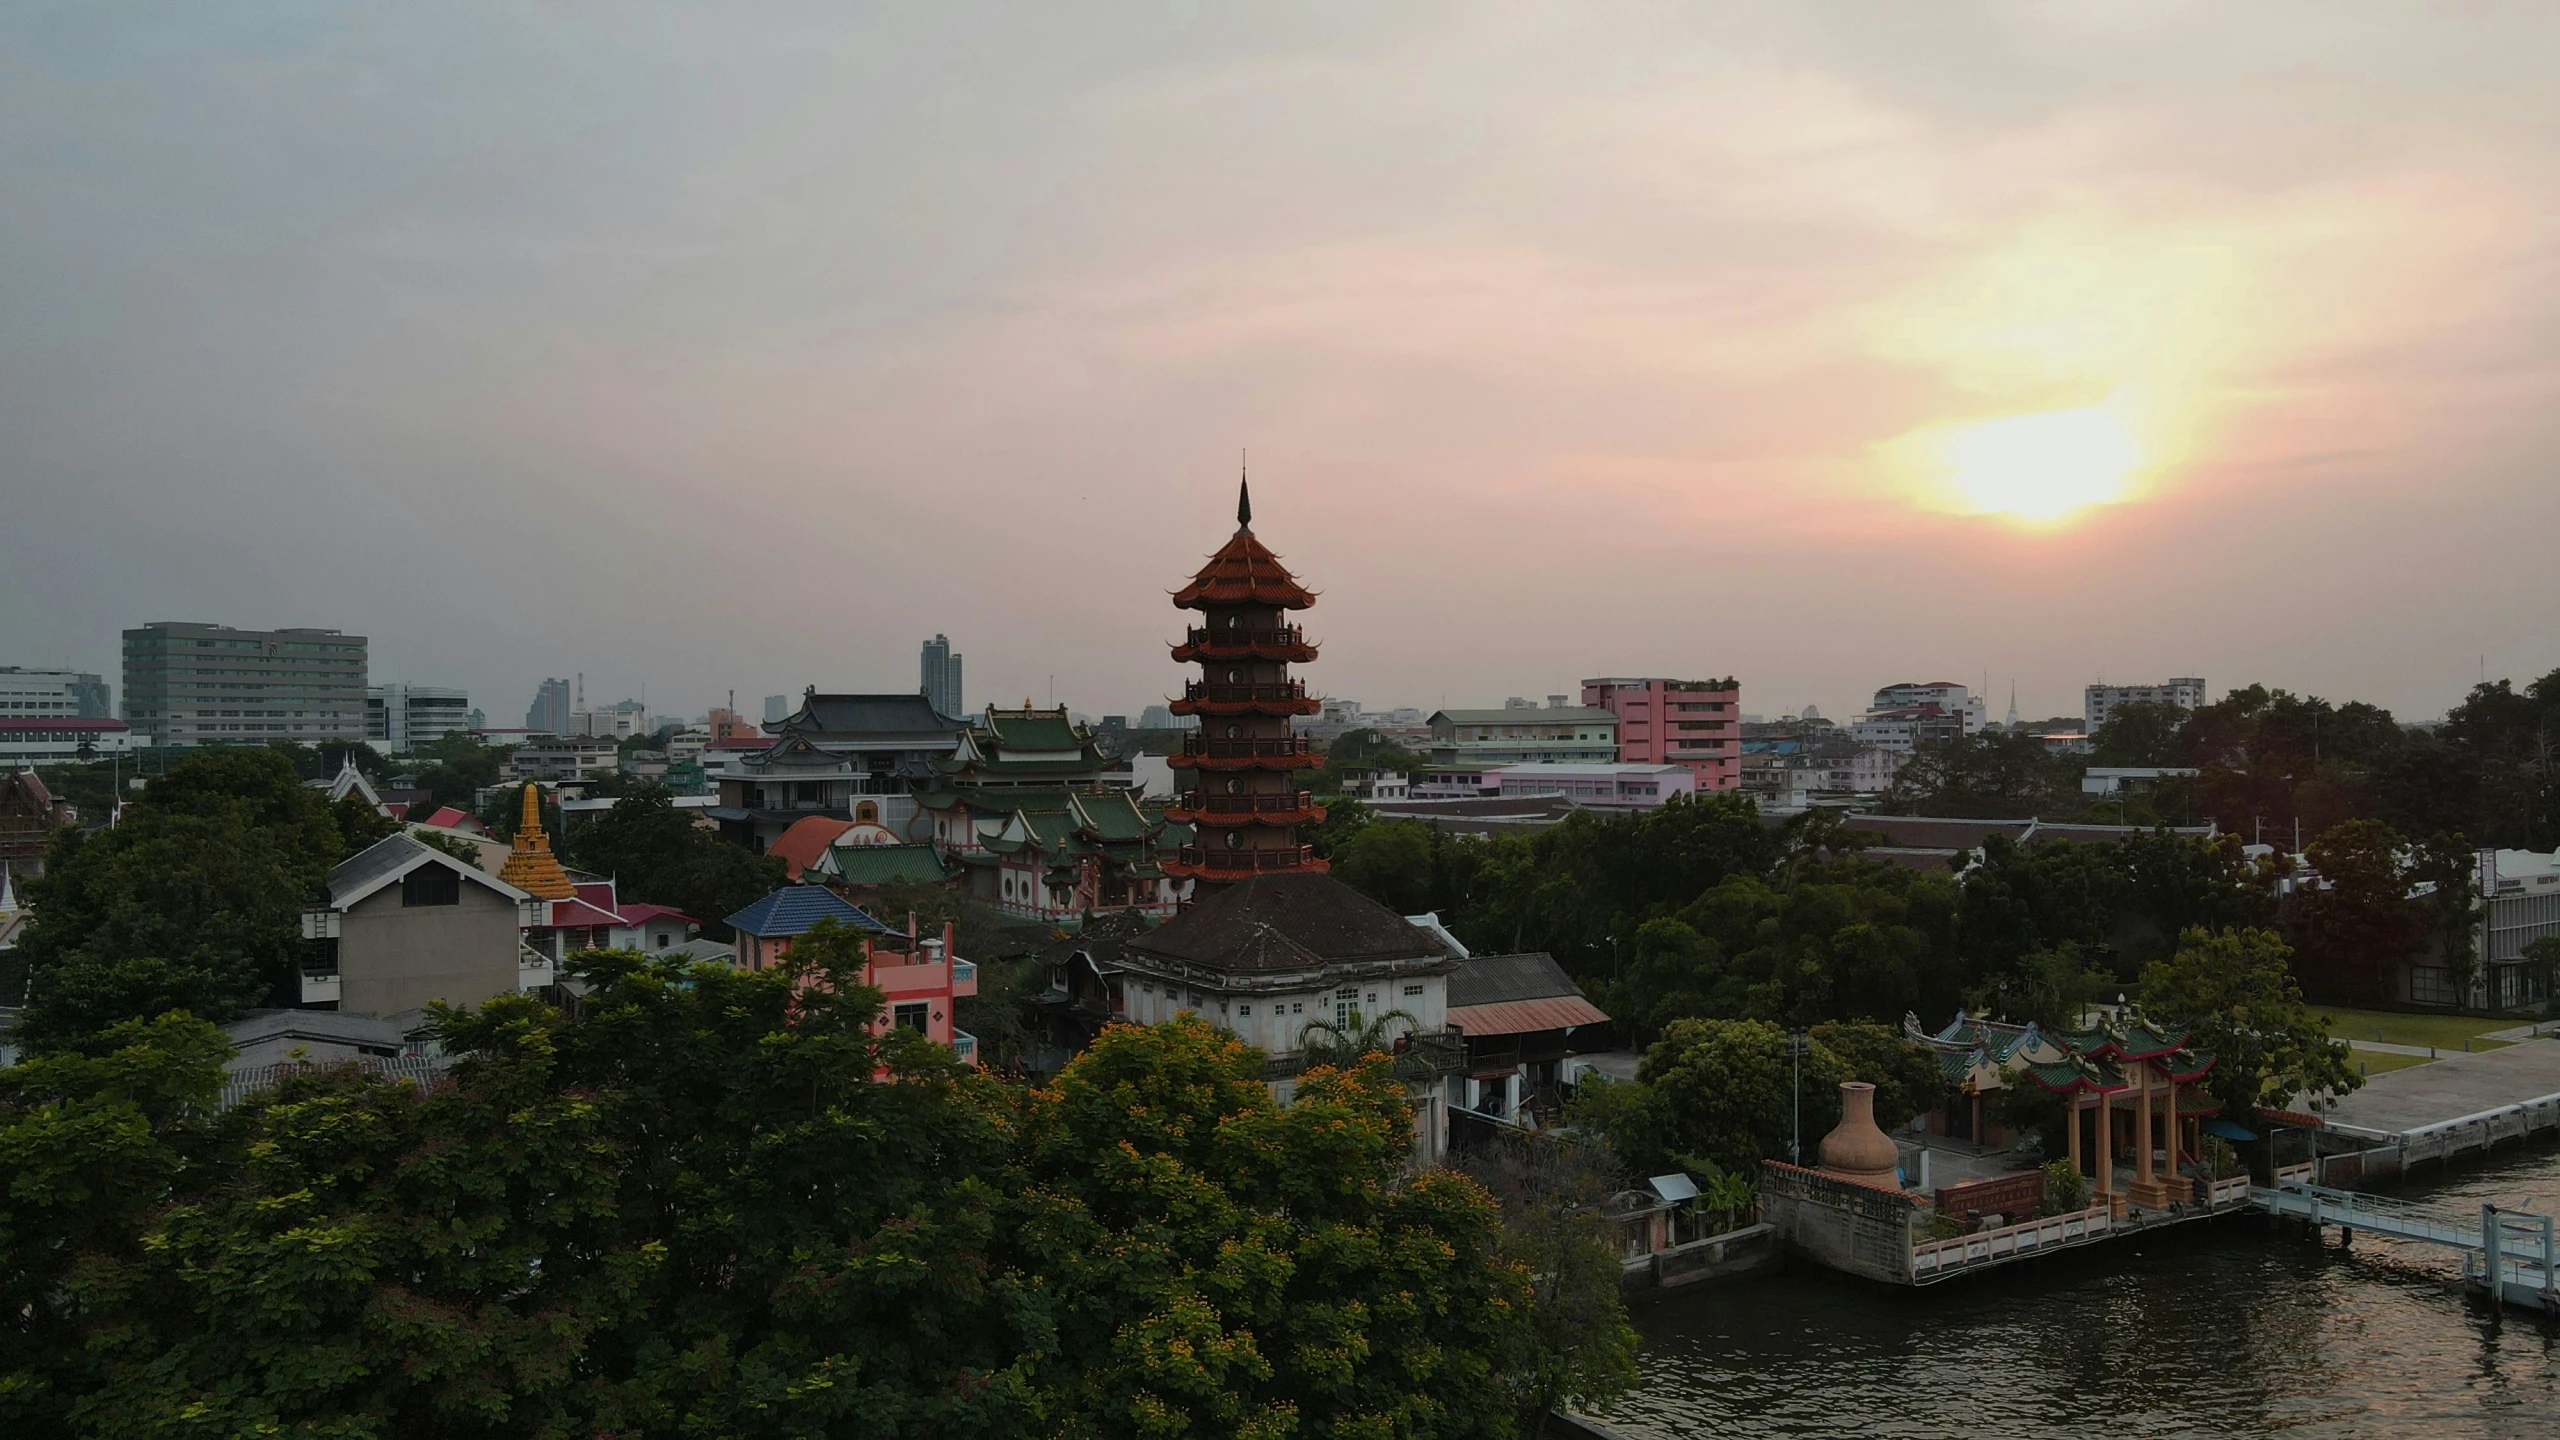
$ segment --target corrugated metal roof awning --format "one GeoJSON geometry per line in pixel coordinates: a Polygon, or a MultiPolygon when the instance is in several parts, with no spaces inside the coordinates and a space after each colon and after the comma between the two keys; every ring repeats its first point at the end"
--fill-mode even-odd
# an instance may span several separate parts
{"type": "Polygon", "coordinates": [[[1447,1021],[1472,1038],[1535,1033],[1609,1022],[1609,1017],[1579,995],[1573,995],[1450,1008],[1447,1012],[1447,1021]]]}

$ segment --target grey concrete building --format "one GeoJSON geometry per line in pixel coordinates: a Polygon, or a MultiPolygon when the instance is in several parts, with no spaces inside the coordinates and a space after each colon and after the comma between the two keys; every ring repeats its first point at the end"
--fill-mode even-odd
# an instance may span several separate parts
{"type": "Polygon", "coordinates": [[[305,963],[300,990],[303,1004],[389,1017],[439,1001],[466,1006],[550,980],[550,966],[527,962],[520,931],[538,902],[524,891],[404,834],[395,834],[350,858],[331,872],[327,906],[304,913],[304,937],[318,943],[305,963]]]}
{"type": "Polygon", "coordinates": [[[366,703],[366,739],[386,753],[399,753],[431,743],[447,734],[471,730],[469,699],[464,689],[394,683],[368,687],[366,703]]]}
{"type": "Polygon", "coordinates": [[[123,631],[124,713],[138,744],[184,746],[231,743],[363,741],[366,733],[367,638],[325,629],[240,630],[220,625],[162,621],[123,631]]]}

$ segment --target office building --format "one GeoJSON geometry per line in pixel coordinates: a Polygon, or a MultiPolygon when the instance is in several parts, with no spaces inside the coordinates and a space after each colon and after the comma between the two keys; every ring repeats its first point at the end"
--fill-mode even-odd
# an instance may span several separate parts
{"type": "Polygon", "coordinates": [[[961,717],[966,715],[962,681],[963,657],[952,650],[946,636],[938,634],[921,646],[921,665],[920,690],[936,712],[946,716],[961,717]]]}
{"type": "Polygon", "coordinates": [[[110,688],[98,674],[70,670],[0,666],[0,719],[111,719],[114,713],[110,700],[110,688]]]}
{"type": "Polygon", "coordinates": [[[129,726],[120,720],[65,717],[31,717],[0,715],[0,771],[35,765],[51,765],[111,760],[128,752],[131,743],[129,726]]]}
{"type": "Polygon", "coordinates": [[[2084,690],[2084,732],[2094,736],[2116,708],[2133,703],[2171,705],[2191,712],[2205,705],[2206,681],[2200,677],[2176,677],[2154,684],[2118,685],[2092,684],[2084,690]]]}
{"type": "Polygon", "coordinates": [[[525,728],[541,734],[567,735],[572,705],[571,682],[563,676],[543,680],[526,715],[525,728]]]}
{"type": "Polygon", "coordinates": [[[300,628],[254,631],[213,624],[162,621],[123,632],[125,717],[138,744],[181,746],[287,740],[308,744],[364,740],[367,687],[367,638],[330,629],[300,628]]]}
{"type": "Polygon", "coordinates": [[[1983,731],[1988,724],[1986,703],[1963,685],[1952,682],[1902,682],[1878,689],[1867,713],[1851,723],[1849,736],[1858,743],[1908,755],[1924,745],[1960,739],[1983,731]]]}
{"type": "Polygon", "coordinates": [[[366,740],[387,753],[401,753],[431,743],[445,735],[473,729],[467,692],[459,689],[398,684],[368,687],[366,705],[366,740]]]}
{"type": "Polygon", "coordinates": [[[793,713],[793,709],[789,696],[777,694],[764,697],[763,704],[763,723],[767,726],[776,726],[793,713]]]}
{"type": "Polygon", "coordinates": [[[1729,677],[1715,680],[1679,680],[1645,677],[1588,679],[1582,683],[1582,705],[1607,711],[1618,718],[1618,762],[1625,764],[1675,764],[1695,774],[1697,790],[1730,790],[1740,784],[1740,740],[1737,681],[1729,677]]]}
{"type": "Polygon", "coordinates": [[[1544,708],[1524,705],[1495,709],[1438,711],[1428,718],[1433,737],[1430,760],[1435,768],[1489,767],[1532,762],[1609,763],[1619,759],[1619,719],[1606,709],[1552,703],[1544,708]]]}

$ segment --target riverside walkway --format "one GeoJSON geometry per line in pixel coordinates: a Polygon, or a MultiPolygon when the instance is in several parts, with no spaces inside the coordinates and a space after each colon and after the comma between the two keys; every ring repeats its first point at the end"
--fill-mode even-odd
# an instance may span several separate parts
{"type": "Polygon", "coordinates": [[[2249,1202],[2269,1215],[2306,1222],[2315,1230],[2336,1225],[2345,1238],[2359,1232],[2464,1251],[2464,1275],[2470,1287],[2507,1303],[2549,1314],[2560,1314],[2560,1256],[2552,1216],[2482,1204],[2476,1219],[2451,1209],[2298,1182],[2272,1187],[2251,1187],[2249,1202]]]}
{"type": "Polygon", "coordinates": [[[2443,1056],[2434,1062],[2374,1076],[2327,1111],[2325,1129],[2331,1136],[2363,1146],[2364,1158],[2349,1167],[2331,1163],[2358,1157],[2332,1155],[2323,1160],[2323,1180],[2385,1178],[2423,1160],[2442,1160],[2548,1130],[2560,1130],[2560,1039],[2524,1039],[2497,1049],[2443,1056]]]}

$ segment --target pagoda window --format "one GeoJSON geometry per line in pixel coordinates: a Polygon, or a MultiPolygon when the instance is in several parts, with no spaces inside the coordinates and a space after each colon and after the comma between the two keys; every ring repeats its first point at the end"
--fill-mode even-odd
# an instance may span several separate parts
{"type": "Polygon", "coordinates": [[[1231,795],[1241,794],[1243,789],[1243,781],[1239,778],[1229,778],[1226,782],[1227,793],[1231,795]]]}
{"type": "Polygon", "coordinates": [[[1241,725],[1231,723],[1226,728],[1227,738],[1234,739],[1242,738],[1243,732],[1241,725]]]}
{"type": "Polygon", "coordinates": [[[1242,848],[1243,838],[1241,832],[1231,830],[1226,833],[1225,842],[1227,848],[1231,850],[1238,850],[1242,848]]]}

